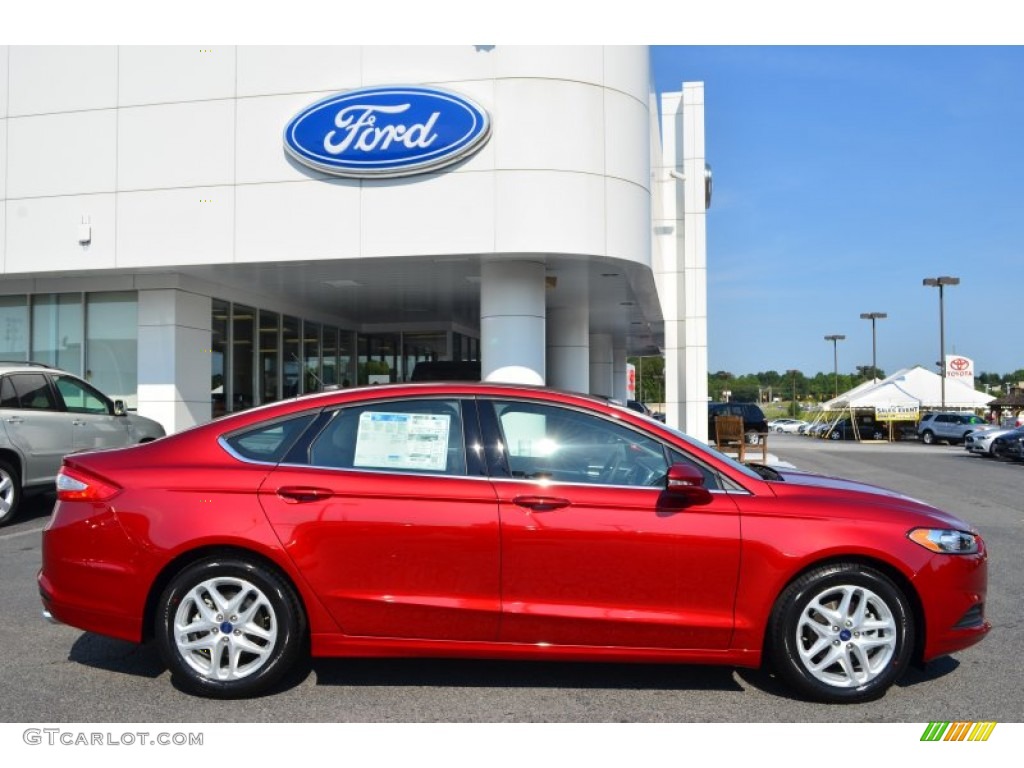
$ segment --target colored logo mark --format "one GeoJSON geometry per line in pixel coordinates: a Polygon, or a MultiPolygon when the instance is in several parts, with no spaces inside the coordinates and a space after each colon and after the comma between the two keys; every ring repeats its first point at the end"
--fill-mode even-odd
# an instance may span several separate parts
{"type": "Polygon", "coordinates": [[[987,741],[992,732],[997,724],[996,722],[930,722],[921,737],[920,741],[987,741]]]}

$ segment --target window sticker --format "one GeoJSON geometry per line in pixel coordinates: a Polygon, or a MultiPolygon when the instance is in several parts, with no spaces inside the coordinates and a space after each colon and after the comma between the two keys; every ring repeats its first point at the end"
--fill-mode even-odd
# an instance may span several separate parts
{"type": "Polygon", "coordinates": [[[444,471],[447,465],[448,441],[451,423],[451,415],[415,414],[379,412],[364,412],[360,414],[354,461],[356,467],[444,471]]]}

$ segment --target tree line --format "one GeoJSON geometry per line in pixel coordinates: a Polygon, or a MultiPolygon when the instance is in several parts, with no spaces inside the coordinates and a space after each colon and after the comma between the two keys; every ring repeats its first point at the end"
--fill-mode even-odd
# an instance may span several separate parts
{"type": "MultiPolygon", "coordinates": [[[[873,371],[871,366],[858,366],[855,372],[847,373],[820,372],[809,376],[798,370],[777,371],[773,370],[738,375],[722,370],[708,374],[708,396],[714,401],[771,402],[776,399],[783,401],[822,402],[874,378],[882,379],[887,375],[883,369],[873,371]]],[[[659,357],[628,358],[636,368],[637,399],[649,403],[664,403],[664,359],[659,357]]],[[[1024,368],[1005,374],[983,372],[975,375],[975,389],[999,395],[1024,381],[1024,368]]]]}

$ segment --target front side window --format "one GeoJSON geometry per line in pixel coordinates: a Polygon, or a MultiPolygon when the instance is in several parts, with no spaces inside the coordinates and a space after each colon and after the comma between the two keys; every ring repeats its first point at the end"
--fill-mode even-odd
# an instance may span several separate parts
{"type": "Polygon", "coordinates": [[[66,376],[55,376],[54,381],[68,411],[80,413],[112,414],[112,408],[108,400],[97,391],[87,384],[79,380],[66,376]]]}
{"type": "Polygon", "coordinates": [[[639,432],[607,419],[568,408],[536,403],[499,402],[493,404],[503,435],[509,469],[513,478],[562,482],[625,486],[657,486],[663,482],[668,466],[665,451],[660,442],[639,432]]]}
{"type": "Polygon", "coordinates": [[[339,409],[310,446],[309,461],[313,466],[346,469],[428,473],[462,476],[467,474],[467,469],[460,404],[456,401],[442,400],[414,400],[376,403],[339,409]]]}

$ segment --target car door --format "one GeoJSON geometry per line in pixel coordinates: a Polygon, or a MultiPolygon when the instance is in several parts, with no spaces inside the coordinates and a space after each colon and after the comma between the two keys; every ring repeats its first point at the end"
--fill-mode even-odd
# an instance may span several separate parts
{"type": "MultiPolygon", "coordinates": [[[[613,420],[560,405],[497,400],[480,402],[487,445],[502,445],[504,459],[491,468],[501,516],[502,608],[501,641],[514,643],[679,648],[725,648],[730,640],[740,552],[740,528],[737,507],[726,493],[713,493],[710,504],[688,507],[663,490],[669,461],[689,461],[683,454],[673,456],[659,440],[613,420]]],[[[711,488],[715,486],[714,472],[700,466],[711,488]]]]}
{"type": "MultiPolygon", "coordinates": [[[[494,641],[497,637],[500,614],[499,583],[499,535],[497,501],[480,457],[467,447],[465,427],[475,436],[475,406],[471,403],[466,414],[456,399],[422,399],[384,402],[339,408],[322,416],[314,438],[269,473],[260,490],[260,499],[285,548],[342,631],[349,636],[494,641]]],[[[479,445],[479,437],[470,437],[469,445],[479,445]]]]}
{"type": "Polygon", "coordinates": [[[52,378],[65,410],[71,415],[73,446],[74,451],[92,450],[125,446],[129,440],[129,422],[124,416],[115,416],[112,402],[97,390],[85,382],[70,375],[56,374],[52,378]]]}
{"type": "Polygon", "coordinates": [[[11,443],[20,451],[24,461],[23,474],[25,485],[43,484],[54,481],[64,456],[72,450],[73,441],[71,419],[59,407],[47,376],[41,372],[10,373],[0,379],[0,408],[4,428],[11,443]]]}

